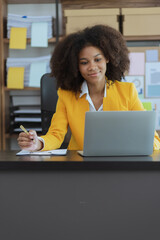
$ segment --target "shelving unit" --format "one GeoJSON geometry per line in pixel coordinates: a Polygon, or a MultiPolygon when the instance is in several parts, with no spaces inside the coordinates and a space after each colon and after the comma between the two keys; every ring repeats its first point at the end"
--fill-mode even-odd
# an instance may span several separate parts
{"type": "MultiPolygon", "coordinates": [[[[0,59],[0,149],[6,149],[6,138],[8,138],[9,134],[8,128],[9,124],[9,97],[10,89],[7,89],[5,85],[6,74],[5,69],[5,62],[8,56],[8,51],[9,39],[6,38],[6,31],[7,5],[10,4],[39,4],[56,3],[56,19],[58,19],[58,3],[61,3],[63,12],[67,9],[88,9],[95,8],[93,9],[100,8],[119,8],[120,10],[123,8],[133,8],[156,7],[160,7],[160,1],[156,0],[118,0],[120,1],[114,0],[57,0],[0,0],[0,59]]],[[[154,36],[129,36],[125,37],[126,41],[160,41],[160,35],[156,35],[154,36]]],[[[59,21],[56,21],[56,36],[48,40],[49,44],[55,44],[59,39],[59,21]]],[[[32,90],[39,91],[39,88],[24,88],[24,90],[32,90]]],[[[27,44],[30,44],[30,39],[27,39],[27,44]]],[[[64,34],[65,32],[65,24],[64,25],[64,34]]],[[[18,91],[23,91],[22,89],[18,91]]],[[[65,23],[65,19],[64,22],[65,23]]]]}
{"type": "MultiPolygon", "coordinates": [[[[56,16],[58,16],[58,0],[21,0],[0,0],[0,53],[1,51],[0,58],[0,110],[0,149],[6,149],[6,143],[9,135],[10,117],[9,107],[10,105],[9,99],[10,91],[14,91],[15,90],[20,92],[27,91],[33,91],[40,92],[40,88],[25,87],[25,88],[21,90],[13,89],[9,89],[5,86],[6,76],[6,70],[5,63],[9,53],[8,49],[9,47],[9,40],[7,37],[7,12],[8,4],[50,4],[55,3],[56,5],[56,16]]],[[[54,45],[59,39],[59,34],[56,35],[56,36],[50,39],[48,39],[48,43],[54,45]]],[[[58,34],[58,27],[59,29],[58,21],[56,21],[56,31],[58,34]]],[[[27,39],[27,44],[30,44],[30,39],[27,39]]]]}
{"type": "MultiPolygon", "coordinates": [[[[54,37],[49,39],[48,38],[48,43],[52,43],[55,44],[56,42],[56,37],[54,37]]],[[[10,39],[7,38],[3,39],[3,40],[5,44],[9,44],[9,40],[10,39]]],[[[31,43],[31,39],[27,39],[27,44],[30,44],[31,43]]],[[[60,39],[60,38],[59,37],[59,39],[60,39]]]]}

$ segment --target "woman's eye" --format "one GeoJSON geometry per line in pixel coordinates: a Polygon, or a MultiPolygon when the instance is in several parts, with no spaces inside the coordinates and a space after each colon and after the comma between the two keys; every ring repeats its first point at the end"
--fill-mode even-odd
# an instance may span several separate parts
{"type": "Polygon", "coordinates": [[[97,62],[101,61],[101,58],[98,58],[94,60],[97,62]]]}
{"type": "Polygon", "coordinates": [[[81,65],[86,65],[88,63],[86,62],[80,62],[81,65]]]}

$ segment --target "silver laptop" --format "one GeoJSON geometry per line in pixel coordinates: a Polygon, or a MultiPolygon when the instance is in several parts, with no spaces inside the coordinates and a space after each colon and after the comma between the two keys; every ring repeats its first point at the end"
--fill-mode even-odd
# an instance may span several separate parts
{"type": "Polygon", "coordinates": [[[77,152],[83,156],[123,156],[146,155],[151,155],[153,151],[153,146],[155,127],[155,123],[156,111],[103,111],[101,112],[86,112],[85,118],[85,122],[84,143],[83,151],[79,151],[77,152]]]}

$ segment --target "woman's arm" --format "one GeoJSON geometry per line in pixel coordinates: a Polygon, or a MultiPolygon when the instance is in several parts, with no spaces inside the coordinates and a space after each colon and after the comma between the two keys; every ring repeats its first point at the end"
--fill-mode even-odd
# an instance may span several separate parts
{"type": "Polygon", "coordinates": [[[58,99],[56,109],[56,111],[52,118],[51,123],[51,124],[47,133],[45,133],[47,134],[40,137],[44,140],[44,147],[42,150],[46,151],[47,150],[56,149],[60,147],[63,141],[68,129],[68,120],[65,101],[63,94],[63,90],[59,89],[61,90],[58,90],[58,99]]]}

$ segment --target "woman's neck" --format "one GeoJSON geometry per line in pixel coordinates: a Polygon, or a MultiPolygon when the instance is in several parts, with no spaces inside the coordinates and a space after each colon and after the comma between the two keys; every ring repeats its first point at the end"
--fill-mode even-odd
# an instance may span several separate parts
{"type": "Polygon", "coordinates": [[[98,85],[97,83],[96,85],[88,84],[88,88],[90,97],[95,96],[102,96],[103,95],[104,96],[105,82],[98,85]]]}

